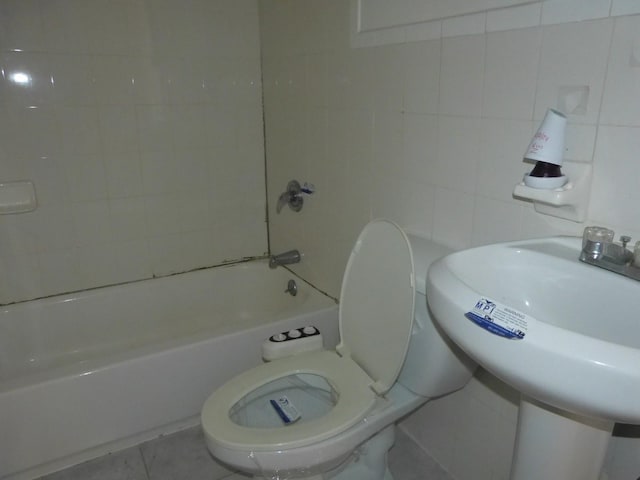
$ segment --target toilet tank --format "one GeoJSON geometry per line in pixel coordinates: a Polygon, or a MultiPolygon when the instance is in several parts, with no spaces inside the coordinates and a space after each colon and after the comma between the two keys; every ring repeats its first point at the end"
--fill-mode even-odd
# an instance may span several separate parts
{"type": "Polygon", "coordinates": [[[416,283],[415,310],[413,328],[406,358],[397,381],[416,394],[430,398],[441,396],[461,388],[467,383],[475,371],[477,364],[472,360],[449,339],[431,317],[426,298],[426,274],[431,263],[445,255],[452,253],[451,249],[424,238],[408,234],[413,252],[416,283]]]}

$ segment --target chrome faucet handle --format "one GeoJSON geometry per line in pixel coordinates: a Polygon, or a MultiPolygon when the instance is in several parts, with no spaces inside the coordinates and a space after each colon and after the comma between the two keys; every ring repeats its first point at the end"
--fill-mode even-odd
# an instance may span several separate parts
{"type": "Polygon", "coordinates": [[[301,188],[301,192],[306,194],[309,195],[313,194],[315,191],[315,185],[311,183],[305,182],[304,183],[301,188]]]}
{"type": "Polygon", "coordinates": [[[304,189],[297,180],[291,180],[287,185],[286,190],[279,196],[276,208],[276,213],[280,213],[283,207],[287,205],[295,212],[299,212],[302,208],[304,202],[302,194],[305,193],[309,194],[313,192],[306,183],[304,189]]]}
{"type": "Polygon", "coordinates": [[[290,279],[287,284],[287,288],[284,292],[284,293],[288,293],[292,296],[296,296],[298,292],[298,288],[296,283],[294,279],[290,279]]]}
{"type": "Polygon", "coordinates": [[[581,258],[600,259],[605,251],[606,245],[613,242],[614,236],[614,231],[604,227],[594,226],[589,226],[584,229],[582,241],[582,247],[581,258]]]}
{"type": "Polygon", "coordinates": [[[631,239],[631,237],[627,235],[623,235],[621,236],[620,237],[620,242],[622,243],[622,247],[625,248],[631,239]]]}

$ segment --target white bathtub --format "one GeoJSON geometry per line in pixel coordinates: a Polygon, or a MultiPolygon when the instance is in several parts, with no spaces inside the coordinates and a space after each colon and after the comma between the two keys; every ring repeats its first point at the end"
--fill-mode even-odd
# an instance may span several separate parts
{"type": "Polygon", "coordinates": [[[17,304],[0,308],[0,478],[15,480],[32,478],[178,429],[197,424],[202,403],[214,389],[236,374],[261,362],[260,344],[270,335],[297,326],[315,324],[325,336],[325,346],[334,347],[337,337],[337,308],[334,302],[299,280],[299,294],[295,298],[284,292],[291,274],[284,269],[269,270],[265,262],[250,262],[17,304]]]}

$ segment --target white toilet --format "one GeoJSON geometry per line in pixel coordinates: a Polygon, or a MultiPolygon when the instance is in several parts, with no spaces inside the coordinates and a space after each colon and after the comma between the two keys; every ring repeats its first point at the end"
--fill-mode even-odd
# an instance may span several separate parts
{"type": "Polygon", "coordinates": [[[215,391],[204,404],[201,420],[207,445],[212,455],[223,463],[257,478],[279,479],[393,480],[387,468],[387,450],[393,446],[395,422],[428,400],[454,391],[465,385],[472,375],[476,365],[446,339],[432,322],[426,306],[425,285],[426,271],[431,262],[450,251],[419,236],[409,238],[396,224],[377,219],[366,226],[354,246],[344,274],[339,307],[340,344],[334,349],[298,354],[263,364],[239,375],[215,391]],[[283,397],[296,407],[300,418],[286,425],[270,401],[283,397]]]}

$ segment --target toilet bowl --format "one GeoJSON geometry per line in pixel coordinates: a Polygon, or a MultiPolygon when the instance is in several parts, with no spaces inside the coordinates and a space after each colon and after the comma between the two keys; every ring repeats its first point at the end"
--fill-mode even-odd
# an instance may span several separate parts
{"type": "Polygon", "coordinates": [[[366,226],[355,243],[344,274],[339,307],[340,342],[336,349],[303,353],[269,362],[242,373],[215,391],[204,404],[201,419],[206,442],[211,454],[223,463],[257,478],[280,479],[392,480],[386,465],[386,452],[393,445],[394,423],[431,398],[449,393],[464,386],[474,372],[475,364],[444,337],[429,317],[425,294],[426,271],[430,263],[448,252],[446,248],[419,237],[408,237],[395,223],[377,219],[366,226]],[[285,411],[274,406],[273,402],[285,402],[285,411]]]}

